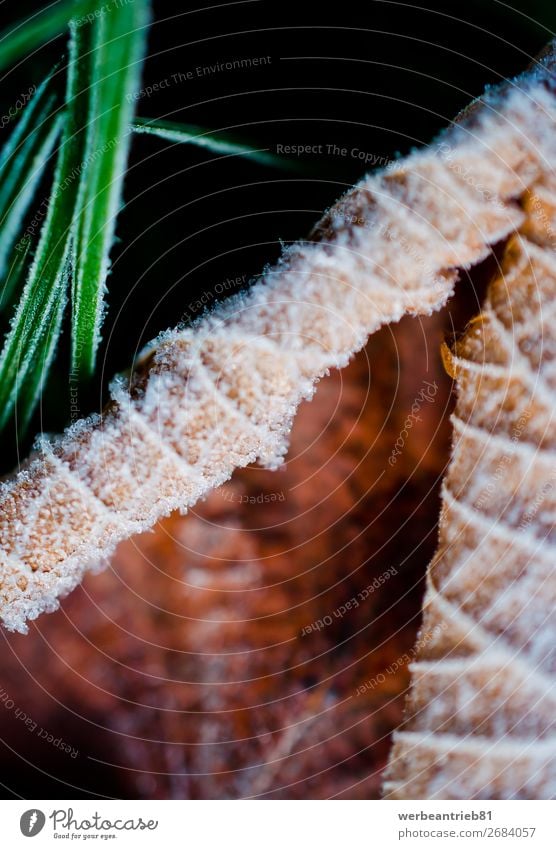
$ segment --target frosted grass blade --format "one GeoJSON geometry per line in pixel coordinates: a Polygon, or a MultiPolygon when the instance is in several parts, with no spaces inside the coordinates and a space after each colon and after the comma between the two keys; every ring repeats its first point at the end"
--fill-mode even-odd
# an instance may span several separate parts
{"type": "Polygon", "coordinates": [[[61,316],[66,297],[68,267],[73,223],[79,183],[78,176],[82,168],[85,133],[79,130],[86,124],[86,100],[82,93],[82,64],[80,60],[81,38],[75,35],[70,39],[66,102],[67,113],[61,145],[58,151],[54,178],[47,211],[34,259],[0,356],[0,428],[4,427],[17,404],[20,415],[18,425],[21,433],[27,426],[52,357],[60,326],[61,316]]]}
{"type": "Polygon", "coordinates": [[[58,98],[54,90],[53,80],[56,70],[55,68],[37,89],[22,111],[13,131],[0,151],[0,280],[4,274],[23,220],[47,167],[61,128],[62,118],[60,114],[55,114],[55,108],[58,103],[58,98]]]}
{"type": "Polygon", "coordinates": [[[132,126],[135,133],[152,135],[176,143],[192,144],[218,154],[244,156],[263,165],[286,170],[296,170],[300,167],[298,163],[287,160],[271,153],[264,149],[258,148],[231,135],[205,129],[194,125],[144,118],[136,118],[132,126]]]}
{"type": "Polygon", "coordinates": [[[5,280],[0,288],[0,313],[13,305],[14,296],[17,292],[24,277],[28,261],[28,257],[31,244],[31,238],[25,237],[17,248],[11,262],[10,267],[5,280]]]}
{"type": "Polygon", "coordinates": [[[100,5],[99,0],[65,0],[61,2],[52,2],[48,6],[10,28],[0,33],[0,72],[22,57],[28,55],[38,47],[64,32],[70,19],[79,16],[85,16],[100,5]]]}
{"type": "Polygon", "coordinates": [[[91,25],[91,52],[88,58],[90,70],[89,107],[85,164],[81,177],[82,184],[75,226],[74,280],[72,294],[72,373],[87,381],[93,374],[104,310],[104,298],[110,259],[110,251],[114,241],[116,218],[121,205],[123,180],[126,170],[134,108],[133,98],[127,96],[135,91],[139,85],[149,16],[149,3],[144,0],[111,8],[110,13],[101,16],[91,25]]]}

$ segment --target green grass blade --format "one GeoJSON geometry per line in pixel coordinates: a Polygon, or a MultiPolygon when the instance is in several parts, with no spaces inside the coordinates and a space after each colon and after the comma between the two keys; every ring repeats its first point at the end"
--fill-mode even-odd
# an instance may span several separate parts
{"type": "Polygon", "coordinates": [[[60,2],[54,2],[12,27],[0,33],[0,72],[22,57],[29,54],[42,44],[63,33],[67,26],[70,19],[86,15],[102,5],[98,0],[64,0],[60,2]]]}
{"type": "Polygon", "coordinates": [[[49,122],[53,101],[46,105],[44,112],[39,113],[40,124],[32,131],[22,146],[5,179],[0,174],[0,278],[4,275],[9,257],[20,230],[22,221],[26,214],[54,150],[55,144],[59,137],[63,122],[63,116],[59,115],[49,122]]]}
{"type": "Polygon", "coordinates": [[[7,275],[0,292],[0,312],[4,311],[13,305],[14,296],[17,292],[24,277],[27,266],[29,252],[31,244],[31,237],[25,237],[16,249],[7,275]]]}
{"type": "Polygon", "coordinates": [[[190,144],[203,148],[220,155],[234,155],[245,156],[260,164],[285,170],[299,170],[299,164],[283,158],[245,142],[235,136],[201,128],[195,125],[183,124],[174,122],[144,118],[136,118],[132,125],[134,133],[153,135],[171,142],[190,144]]]}
{"type": "Polygon", "coordinates": [[[9,137],[0,150],[0,173],[5,173],[7,163],[12,160],[33,125],[38,126],[37,114],[44,106],[45,101],[52,97],[54,88],[53,81],[58,69],[55,67],[37,88],[27,104],[23,109],[9,137]]]}
{"type": "Polygon", "coordinates": [[[116,219],[121,203],[123,180],[126,171],[130,137],[130,127],[134,113],[133,97],[127,97],[139,87],[149,17],[149,3],[144,0],[133,0],[135,2],[113,8],[109,14],[102,16],[92,24],[92,41],[90,91],[90,105],[86,162],[82,175],[82,191],[76,221],[76,234],[74,282],[72,294],[72,371],[84,380],[92,376],[100,337],[110,253],[114,240],[116,219]]]}
{"type": "Polygon", "coordinates": [[[62,322],[67,300],[67,293],[70,268],[70,258],[68,252],[62,269],[59,295],[54,302],[43,331],[40,348],[24,376],[18,376],[15,389],[16,399],[16,421],[18,434],[23,437],[37,403],[40,398],[54,357],[61,332],[62,322]]]}
{"type": "Polygon", "coordinates": [[[0,226],[3,226],[4,217],[17,193],[17,187],[22,178],[28,177],[28,165],[33,156],[34,151],[40,146],[39,137],[43,137],[47,134],[51,127],[53,116],[53,108],[56,101],[53,95],[36,115],[36,120],[31,123],[21,141],[14,151],[0,167],[0,226]]]}
{"type": "Polygon", "coordinates": [[[33,262],[0,356],[0,428],[5,425],[17,404],[20,430],[25,428],[34,408],[56,344],[66,293],[72,231],[79,183],[78,176],[83,163],[85,133],[81,131],[85,124],[87,102],[82,93],[80,64],[77,60],[79,53],[79,38],[73,37],[70,41],[66,102],[67,112],[62,143],[58,152],[54,179],[47,212],[33,262]]]}
{"type": "Polygon", "coordinates": [[[54,86],[54,77],[57,69],[55,67],[37,89],[29,101],[22,110],[14,129],[0,151],[0,278],[4,275],[9,258],[22,221],[28,209],[52,153],[61,125],[60,119],[55,117],[53,111],[58,101],[54,86]]]}

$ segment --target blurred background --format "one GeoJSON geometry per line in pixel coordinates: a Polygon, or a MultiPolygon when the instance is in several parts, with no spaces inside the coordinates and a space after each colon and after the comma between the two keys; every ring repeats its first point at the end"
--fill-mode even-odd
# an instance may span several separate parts
{"type": "MultiPolygon", "coordinates": [[[[401,719],[427,564],[435,548],[440,480],[449,455],[452,387],[438,356],[441,341],[460,331],[476,310],[495,263],[488,261],[470,277],[464,274],[454,302],[441,314],[425,320],[407,319],[377,334],[346,370],[322,381],[314,401],[299,410],[287,463],[275,474],[249,467],[185,517],[172,516],[151,533],[123,544],[104,573],[90,577],[52,614],[32,623],[28,637],[1,633],[0,692],[0,768],[5,797],[48,798],[110,797],[133,798],[377,798],[392,731],[401,719]],[[407,416],[418,397],[420,420],[412,427],[395,464],[388,463],[407,416]]],[[[137,101],[137,114],[229,131],[294,161],[296,168],[280,170],[142,136],[134,137],[110,285],[99,379],[80,400],[83,415],[102,408],[108,381],[116,371],[128,368],[144,344],[166,327],[195,319],[204,307],[247,286],[287,243],[306,234],[325,209],[367,171],[426,143],[486,86],[522,71],[550,38],[556,25],[555,5],[537,0],[510,5],[492,0],[419,5],[381,0],[330,7],[251,0],[193,10],[168,0],[155,3],[143,89],[137,101]]],[[[67,332],[32,432],[62,430],[70,416],[67,332]]],[[[5,74],[0,83],[0,108],[5,111],[17,93],[40,81],[66,48],[62,36],[5,74]]],[[[1,469],[6,474],[31,447],[8,437],[2,445],[1,469]]],[[[41,7],[39,3],[4,1],[2,9],[4,26],[41,7]]],[[[10,126],[0,129],[0,144],[9,136],[10,126]]]]}

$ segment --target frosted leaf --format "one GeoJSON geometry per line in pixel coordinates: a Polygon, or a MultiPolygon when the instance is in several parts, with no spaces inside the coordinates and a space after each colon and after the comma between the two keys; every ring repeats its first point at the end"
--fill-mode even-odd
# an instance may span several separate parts
{"type": "Polygon", "coordinates": [[[429,569],[423,619],[404,726],[395,736],[384,788],[388,799],[540,799],[556,797],[556,494],[556,405],[554,376],[556,277],[556,197],[554,175],[542,174],[530,187],[523,201],[529,218],[507,246],[500,274],[491,284],[480,320],[473,322],[450,362],[460,389],[454,417],[454,451],[444,484],[438,551],[429,569]]]}
{"type": "MultiPolygon", "coordinates": [[[[86,570],[106,561],[119,541],[146,528],[175,509],[183,511],[230,477],[234,469],[258,459],[270,468],[279,465],[286,451],[292,419],[301,400],[310,398],[317,382],[333,368],[343,367],[379,327],[409,314],[428,314],[446,304],[457,277],[456,269],[480,262],[495,244],[523,225],[527,217],[518,202],[537,184],[556,151],[552,127],[556,106],[548,68],[539,68],[489,96],[431,146],[362,181],[325,214],[308,240],[286,249],[275,267],[267,270],[247,293],[235,296],[186,330],[166,331],[146,349],[142,365],[128,388],[120,379],[113,384],[113,400],[102,416],[76,423],[52,445],[43,443],[27,468],[0,489],[0,615],[7,628],[26,632],[26,621],[56,607],[58,598],[78,584],[86,570]]],[[[546,384],[552,379],[547,365],[546,384]]]]}

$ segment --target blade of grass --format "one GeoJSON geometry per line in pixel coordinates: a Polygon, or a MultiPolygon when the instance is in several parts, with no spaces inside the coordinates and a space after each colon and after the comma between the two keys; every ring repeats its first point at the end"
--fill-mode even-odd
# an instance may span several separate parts
{"type": "Polygon", "coordinates": [[[0,150],[0,171],[4,173],[7,162],[12,158],[21,145],[33,124],[37,125],[36,113],[44,107],[44,101],[53,96],[53,83],[54,77],[58,70],[57,65],[36,89],[29,101],[22,110],[18,119],[9,137],[0,150]]]}
{"type": "Polygon", "coordinates": [[[21,57],[28,55],[38,47],[64,32],[70,19],[79,16],[85,17],[101,5],[99,0],[65,0],[65,2],[54,2],[22,21],[4,31],[0,35],[0,71],[12,64],[21,57]]]}
{"type": "Polygon", "coordinates": [[[0,225],[3,225],[4,218],[18,192],[18,185],[29,177],[29,162],[44,138],[50,132],[54,117],[53,110],[56,98],[53,96],[46,101],[44,105],[38,112],[35,118],[26,129],[25,135],[10,156],[5,159],[0,165],[0,225]]]}
{"type": "Polygon", "coordinates": [[[222,134],[218,131],[212,131],[193,125],[161,120],[157,120],[145,118],[136,118],[131,126],[135,133],[152,135],[172,142],[190,144],[209,150],[217,154],[245,156],[263,165],[286,170],[299,170],[299,163],[288,160],[273,154],[267,150],[255,147],[230,134],[222,134]],[[215,133],[220,134],[217,138],[215,133]]]}
{"type": "Polygon", "coordinates": [[[24,377],[18,375],[16,382],[16,423],[19,436],[23,436],[26,430],[37,403],[40,398],[54,357],[61,332],[62,322],[67,300],[67,293],[70,270],[70,257],[68,252],[61,273],[60,295],[55,300],[44,329],[40,347],[33,365],[26,373],[24,377]]]}
{"type": "Polygon", "coordinates": [[[19,288],[25,273],[31,242],[30,237],[25,237],[21,242],[20,246],[16,250],[0,294],[0,313],[13,305],[14,296],[19,288]]]}
{"type": "Polygon", "coordinates": [[[6,265],[18,232],[21,221],[25,216],[53,149],[60,129],[60,121],[53,118],[53,109],[58,100],[54,87],[54,77],[58,68],[54,68],[36,90],[24,108],[12,132],[0,152],[0,277],[5,273],[6,265]]]}
{"type": "Polygon", "coordinates": [[[72,228],[84,151],[85,134],[82,130],[86,119],[87,101],[83,93],[81,51],[81,38],[78,31],[74,31],[70,40],[66,99],[67,111],[63,138],[58,153],[52,190],[36,253],[0,357],[0,428],[5,426],[16,405],[20,414],[19,428],[22,433],[29,421],[56,344],[66,292],[72,228]]]}
{"type": "Polygon", "coordinates": [[[82,174],[83,191],[80,196],[76,225],[74,281],[72,295],[72,373],[77,373],[82,381],[92,377],[100,337],[110,253],[114,240],[116,219],[121,203],[123,180],[126,171],[130,137],[130,127],[134,113],[134,98],[130,96],[139,86],[150,12],[148,0],[135,0],[135,2],[113,8],[110,13],[99,17],[92,25],[92,41],[90,87],[90,104],[86,164],[82,174]]]}
{"type": "Polygon", "coordinates": [[[63,124],[63,115],[58,115],[51,119],[54,99],[49,99],[37,116],[37,125],[33,127],[19,149],[0,172],[0,277],[5,273],[6,265],[24,218],[48,165],[63,124]]]}

